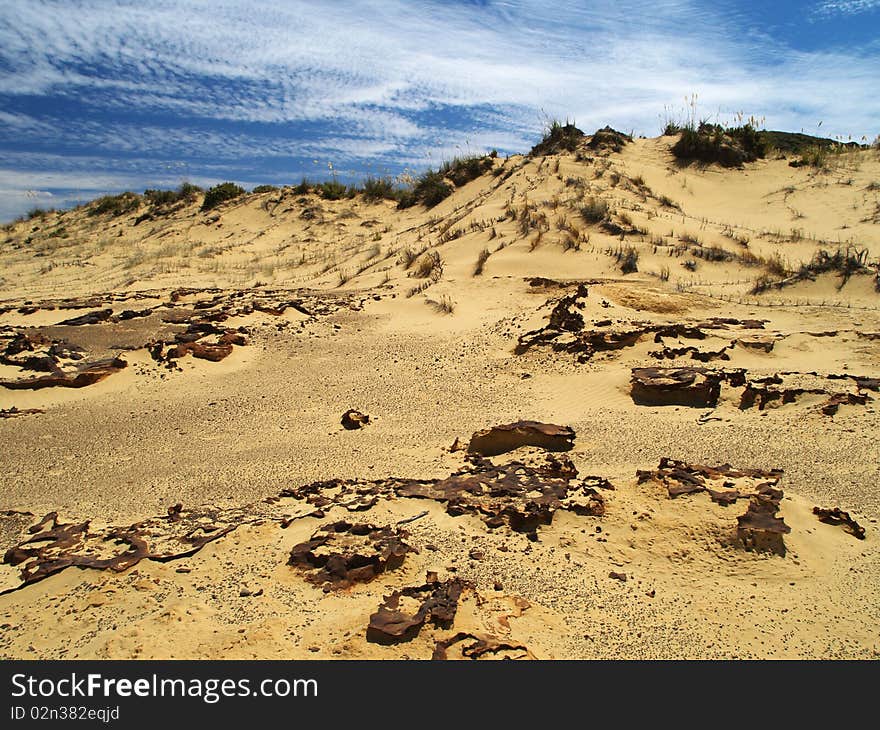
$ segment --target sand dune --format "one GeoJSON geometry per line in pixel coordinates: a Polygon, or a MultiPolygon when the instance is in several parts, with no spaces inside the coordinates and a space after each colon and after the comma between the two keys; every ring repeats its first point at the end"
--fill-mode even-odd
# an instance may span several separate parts
{"type": "Polygon", "coordinates": [[[0,529],[0,655],[9,658],[813,658],[876,658],[880,652],[878,498],[880,366],[880,158],[875,150],[848,150],[822,171],[770,157],[735,168],[680,164],[669,151],[675,137],[628,140],[616,151],[584,137],[575,150],[488,159],[483,173],[431,208],[352,198],[335,201],[289,188],[243,196],[203,213],[198,200],[165,210],[96,215],[87,207],[10,224],[0,244],[0,430],[3,442],[0,529]],[[495,447],[467,449],[475,432],[524,421],[572,430],[522,426],[484,435],[495,447]],[[340,418],[351,408],[370,417],[361,428],[344,428],[340,418]]]}

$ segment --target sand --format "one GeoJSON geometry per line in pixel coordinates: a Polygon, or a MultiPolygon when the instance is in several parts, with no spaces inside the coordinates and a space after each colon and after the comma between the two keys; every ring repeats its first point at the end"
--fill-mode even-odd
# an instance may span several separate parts
{"type": "MultiPolygon", "coordinates": [[[[880,565],[877,540],[880,413],[870,379],[880,377],[880,299],[870,265],[844,282],[834,270],[753,294],[754,283],[777,253],[793,270],[819,252],[853,245],[877,262],[880,161],[875,150],[849,153],[824,173],[769,158],[735,169],[677,165],[669,151],[673,138],[635,139],[621,150],[495,159],[494,168],[430,210],[354,200],[330,201],[285,190],[240,198],[206,214],[195,203],[152,221],[90,215],[85,208],[10,225],[0,245],[0,350],[21,333],[82,348],[57,362],[68,374],[87,362],[120,357],[127,365],[86,387],[0,388],[2,467],[0,549],[8,552],[0,574],[0,657],[17,658],[430,658],[451,639],[449,658],[876,658],[880,649],[880,565]],[[559,508],[536,530],[487,525],[480,513],[453,514],[444,500],[402,496],[387,480],[438,480],[475,466],[465,447],[474,431],[523,420],[570,426],[577,435],[567,455],[580,474],[607,478],[614,489],[597,489],[604,515],[559,508]],[[57,512],[60,525],[88,521],[93,546],[116,529],[159,517],[159,532],[169,526],[168,507],[227,509],[230,530],[185,555],[141,561],[119,570],[71,566],[26,584],[12,550],[47,513],[57,512]],[[781,471],[778,515],[789,529],[775,549],[747,549],[737,525],[751,498],[722,507],[704,491],[672,497],[660,479],[638,479],[666,457],[698,465],[781,471]],[[309,582],[307,571],[289,564],[291,550],[337,520],[392,527],[410,548],[401,565],[351,587],[309,582]],[[632,369],[646,367],[744,371],[751,387],[791,391],[765,406],[743,407],[743,386],[724,381],[714,405],[638,405],[631,395],[632,369]],[[423,586],[461,591],[452,621],[430,619],[403,640],[381,642],[367,627],[388,595],[423,586]],[[326,484],[326,505],[279,494],[328,479],[387,486],[368,509],[351,511],[326,484]],[[166,356],[193,325],[217,314],[199,343],[220,347],[225,332],[243,336],[221,360],[166,356]],[[550,314],[564,296],[585,325],[523,349],[529,332],[547,332],[550,314]],[[580,335],[643,329],[630,346],[585,352],[580,335]],[[579,209],[590,196],[606,200],[622,235],[584,221],[579,209]],[[405,250],[438,252],[443,270],[420,280],[401,262],[405,250]],[[845,509],[865,530],[864,540],[816,518],[813,507],[845,509]],[[638,252],[638,272],[623,274],[614,253],[630,245],[638,252]],[[371,416],[365,428],[346,431],[339,419],[351,407],[371,416]],[[63,320],[106,309],[113,312],[97,324],[59,325],[63,320]],[[655,333],[670,325],[700,328],[703,339],[655,333]],[[836,394],[847,400],[830,416],[822,410],[836,394]],[[483,248],[491,252],[480,275],[473,270],[483,248]],[[696,361],[691,352],[724,354],[696,361]],[[712,261],[712,246],[730,254],[712,261]],[[149,350],[164,342],[158,362],[149,350]]],[[[494,463],[545,458],[542,448],[525,447],[491,459],[494,463]]],[[[47,374],[0,364],[0,382],[14,382],[47,374]]],[[[412,616],[419,598],[403,596],[400,609],[412,616]]],[[[127,550],[105,539],[102,550],[127,550]]]]}

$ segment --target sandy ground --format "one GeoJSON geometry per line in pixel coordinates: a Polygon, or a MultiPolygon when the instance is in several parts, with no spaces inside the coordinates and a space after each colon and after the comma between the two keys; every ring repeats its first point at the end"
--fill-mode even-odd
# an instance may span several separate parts
{"type": "MultiPolygon", "coordinates": [[[[880,392],[880,302],[870,265],[843,281],[834,270],[753,294],[754,283],[777,254],[792,272],[818,253],[852,245],[877,261],[880,162],[875,151],[848,154],[823,173],[766,159],[737,170],[677,166],[668,151],[670,138],[633,141],[620,151],[509,158],[431,210],[352,200],[332,202],[287,190],[242,198],[204,215],[195,204],[153,221],[93,216],[81,210],[13,224],[0,245],[0,351],[25,334],[38,355],[55,342],[78,347],[55,358],[68,375],[92,362],[120,357],[127,364],[86,387],[0,388],[2,449],[0,605],[0,655],[7,658],[429,658],[459,634],[446,653],[481,658],[876,658],[880,649],[880,564],[878,560],[880,392]],[[302,494],[264,501],[315,482],[355,479],[361,487],[390,480],[439,480],[474,466],[466,451],[450,449],[478,430],[522,420],[570,426],[577,435],[567,455],[580,474],[607,478],[614,489],[599,489],[603,515],[560,509],[534,531],[487,525],[479,512],[456,513],[447,502],[384,491],[368,509],[352,511],[327,483],[320,512],[302,494]],[[723,506],[701,492],[672,497],[660,478],[637,478],[666,457],[696,465],[778,470],[784,550],[746,549],[737,527],[750,499],[723,506]],[[352,586],[307,580],[310,572],[288,563],[292,550],[338,519],[391,527],[411,549],[400,565],[352,586]],[[107,534],[152,518],[156,536],[174,525],[168,507],[221,509],[228,532],[182,550],[106,569],[51,564],[61,558],[93,556],[82,535],[107,554],[134,549],[107,534]],[[743,371],[752,387],[791,391],[765,406],[744,407],[743,386],[724,380],[716,404],[638,405],[631,394],[632,369],[647,367],[743,371]],[[423,588],[460,591],[452,620],[431,619],[398,641],[380,641],[367,628],[387,596],[411,587],[398,609],[412,617],[423,588]],[[631,345],[586,352],[569,330],[526,348],[516,346],[531,332],[545,331],[560,298],[575,297],[579,281],[589,290],[567,308],[583,317],[581,333],[644,329],[631,345]],[[168,352],[204,323],[197,342],[223,348],[223,336],[242,335],[218,361],[168,352]],[[843,508],[865,529],[864,540],[816,518],[812,507],[843,508]],[[590,197],[606,200],[621,235],[585,221],[579,210],[590,197]],[[638,272],[623,275],[614,254],[629,245],[638,252],[638,272]],[[347,431],[339,419],[351,407],[371,416],[368,426],[347,431]],[[426,252],[436,251],[442,263],[428,278],[414,276],[426,252]],[[700,328],[701,339],[652,331],[672,325],[700,328]],[[58,323],[107,308],[111,315],[93,324],[58,323]],[[89,526],[64,544],[57,527],[85,522],[89,526]],[[56,532],[29,527],[57,511],[56,532]],[[29,581],[23,569],[40,563],[48,576],[29,581]],[[822,410],[834,395],[849,398],[831,415],[822,410]],[[480,275],[473,268],[484,247],[490,254],[480,275]]],[[[20,353],[0,365],[0,381],[9,384],[47,374],[19,367],[20,353]]],[[[543,458],[542,450],[527,446],[491,460],[543,458]]]]}

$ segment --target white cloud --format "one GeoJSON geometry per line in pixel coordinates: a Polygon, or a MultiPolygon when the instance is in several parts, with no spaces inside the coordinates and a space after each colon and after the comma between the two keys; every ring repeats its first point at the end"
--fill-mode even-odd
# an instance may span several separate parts
{"type": "Polygon", "coordinates": [[[827,0],[818,4],[815,11],[818,15],[850,15],[857,14],[873,10],[880,9],[880,0],[827,0]]]}
{"type": "MultiPolygon", "coordinates": [[[[736,19],[699,0],[598,0],[587,5],[516,0],[480,4],[355,0],[343,3],[289,1],[260,6],[241,0],[105,0],[31,0],[0,5],[0,94],[8,99],[0,118],[0,135],[46,143],[65,139],[73,149],[100,148],[113,160],[127,156],[188,157],[230,164],[245,157],[338,156],[378,164],[439,158],[436,151],[465,146],[524,152],[541,134],[541,116],[572,117],[587,131],[607,123],[635,133],[657,134],[665,105],[681,106],[685,94],[700,93],[699,114],[731,117],[737,111],[765,117],[770,128],[813,129],[820,119],[827,135],[875,135],[880,103],[875,87],[878,46],[811,53],[798,52],[769,36],[743,32],[736,19]],[[83,114],[26,112],[15,105],[23,97],[43,96],[83,114]]],[[[879,7],[880,0],[833,0],[816,6],[825,13],[852,14],[879,7]]]]}

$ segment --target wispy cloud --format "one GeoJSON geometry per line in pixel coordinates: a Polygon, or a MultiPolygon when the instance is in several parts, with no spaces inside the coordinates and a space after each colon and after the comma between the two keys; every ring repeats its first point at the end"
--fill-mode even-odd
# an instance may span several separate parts
{"type": "Polygon", "coordinates": [[[827,0],[816,5],[815,12],[819,15],[851,15],[880,9],[880,0],[827,0]]]}
{"type": "MultiPolygon", "coordinates": [[[[875,88],[878,44],[808,53],[793,50],[784,38],[740,31],[738,18],[697,0],[600,0],[590,3],[546,3],[529,0],[478,3],[351,0],[345,3],[292,1],[256,6],[243,0],[154,0],[35,0],[0,5],[0,149],[88,158],[96,156],[120,165],[129,157],[185,160],[195,171],[219,164],[239,172],[248,161],[271,161],[273,171],[303,168],[313,158],[333,159],[339,168],[438,162],[438,149],[523,151],[538,138],[543,117],[574,118],[584,129],[609,124],[639,133],[656,134],[663,109],[698,91],[704,115],[756,114],[776,128],[812,129],[820,119],[829,134],[873,134],[880,107],[875,88]]],[[[852,14],[877,7],[880,0],[821,2],[824,13],[852,14]]]]}

